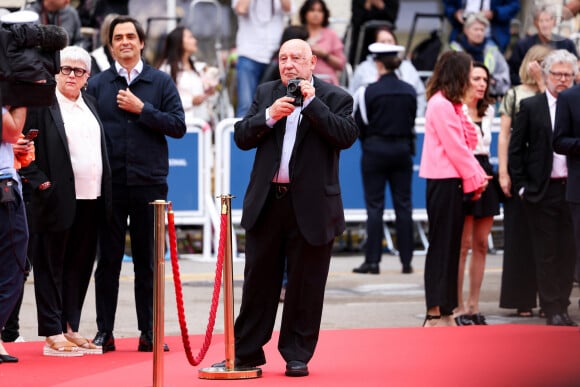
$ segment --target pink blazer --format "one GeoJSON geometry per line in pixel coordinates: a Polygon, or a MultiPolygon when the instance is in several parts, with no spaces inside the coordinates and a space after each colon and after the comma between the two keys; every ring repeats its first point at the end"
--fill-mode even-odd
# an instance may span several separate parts
{"type": "Polygon", "coordinates": [[[477,143],[477,133],[475,128],[468,120],[461,110],[461,104],[454,105],[439,92],[429,98],[425,118],[425,132],[419,172],[420,177],[431,179],[461,178],[463,182],[463,189],[464,193],[472,192],[484,184],[486,174],[475,157],[473,151],[477,143]]]}

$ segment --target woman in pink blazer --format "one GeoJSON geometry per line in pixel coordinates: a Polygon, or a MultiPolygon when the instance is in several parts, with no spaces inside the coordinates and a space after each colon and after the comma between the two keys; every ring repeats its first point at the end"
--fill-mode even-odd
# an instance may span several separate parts
{"type": "Polygon", "coordinates": [[[487,185],[488,177],[474,155],[473,151],[477,143],[477,132],[463,112],[461,102],[470,84],[469,78],[473,60],[467,53],[450,51],[442,54],[427,85],[427,95],[428,101],[425,119],[425,131],[419,175],[427,180],[426,194],[427,200],[427,212],[429,224],[429,246],[426,259],[424,276],[427,313],[423,326],[428,327],[447,325],[451,326],[456,325],[453,319],[453,310],[457,305],[457,287],[458,265],[464,216],[463,207],[463,200],[478,200],[487,185]]]}

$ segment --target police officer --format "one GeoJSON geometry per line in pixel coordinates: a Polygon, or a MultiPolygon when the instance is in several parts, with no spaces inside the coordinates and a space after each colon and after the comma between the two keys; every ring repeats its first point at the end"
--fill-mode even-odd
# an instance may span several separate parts
{"type": "Polygon", "coordinates": [[[416,93],[413,87],[396,76],[395,71],[401,64],[401,58],[397,55],[405,49],[401,46],[382,43],[373,43],[368,48],[374,57],[379,75],[378,81],[358,90],[355,96],[355,119],[359,127],[362,152],[361,165],[367,217],[366,229],[367,237],[364,263],[352,271],[356,273],[365,273],[378,274],[382,251],[383,229],[383,214],[385,202],[385,186],[389,184],[396,217],[397,247],[399,251],[403,274],[412,273],[413,231],[411,192],[415,133],[414,126],[416,115],[416,93]]]}

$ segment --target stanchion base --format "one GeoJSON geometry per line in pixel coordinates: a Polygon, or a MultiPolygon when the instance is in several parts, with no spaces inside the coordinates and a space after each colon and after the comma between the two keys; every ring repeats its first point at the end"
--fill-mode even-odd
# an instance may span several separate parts
{"type": "Polygon", "coordinates": [[[262,372],[261,368],[250,368],[236,369],[236,368],[228,370],[226,367],[209,367],[207,368],[203,368],[199,370],[198,377],[201,379],[226,380],[237,379],[247,379],[258,378],[262,376],[262,372]]]}

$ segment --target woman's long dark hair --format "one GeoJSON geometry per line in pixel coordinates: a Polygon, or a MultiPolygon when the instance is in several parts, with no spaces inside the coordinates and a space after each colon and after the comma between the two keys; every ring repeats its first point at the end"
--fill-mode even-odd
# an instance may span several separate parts
{"type": "Polygon", "coordinates": [[[427,100],[429,99],[436,93],[441,91],[445,97],[453,103],[461,103],[463,97],[470,84],[470,72],[472,65],[472,58],[467,53],[459,51],[446,51],[440,56],[435,65],[434,71],[427,84],[426,91],[427,100]]]}
{"type": "Polygon", "coordinates": [[[323,12],[323,16],[322,27],[328,27],[330,23],[329,18],[330,20],[330,12],[326,4],[323,0],[306,0],[301,7],[299,11],[299,18],[302,25],[307,25],[306,19],[306,15],[309,10],[316,4],[320,4],[323,12]]]}
{"type": "Polygon", "coordinates": [[[485,91],[483,99],[482,99],[477,102],[477,114],[480,118],[484,116],[488,108],[494,101],[489,94],[490,84],[490,79],[491,81],[490,74],[489,70],[483,63],[475,61],[477,62],[473,62],[473,68],[482,68],[486,72],[487,78],[487,82],[485,91]]]}
{"type": "MultiPolygon", "coordinates": [[[[184,54],[183,41],[183,37],[186,27],[180,26],[171,31],[166,37],[163,52],[160,59],[159,66],[165,62],[170,66],[170,74],[172,79],[177,83],[177,75],[182,69],[181,62],[184,54]]],[[[197,72],[192,58],[187,58],[194,72],[197,72]]]]}

